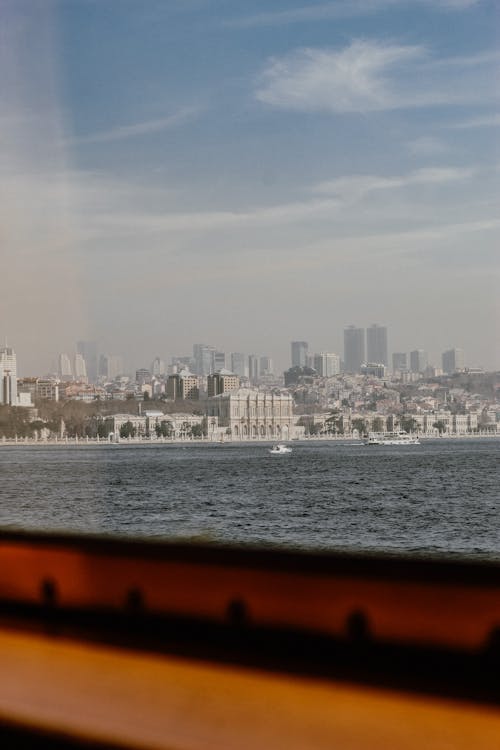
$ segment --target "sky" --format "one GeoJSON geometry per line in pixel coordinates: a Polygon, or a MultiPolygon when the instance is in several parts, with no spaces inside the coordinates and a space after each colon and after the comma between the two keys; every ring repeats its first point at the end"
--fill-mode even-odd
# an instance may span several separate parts
{"type": "Polygon", "coordinates": [[[124,354],[129,367],[149,366],[154,356],[189,355],[193,343],[213,344],[223,350],[271,355],[281,369],[289,366],[290,340],[307,340],[311,351],[343,352],[343,328],[348,325],[388,325],[390,351],[428,350],[435,365],[446,348],[463,347],[467,365],[500,369],[499,134],[500,10],[496,0],[252,0],[2,0],[0,35],[0,243],[2,257],[0,291],[0,338],[16,349],[20,374],[43,374],[54,367],[59,352],[74,353],[76,340],[97,339],[102,352],[124,354]]]}

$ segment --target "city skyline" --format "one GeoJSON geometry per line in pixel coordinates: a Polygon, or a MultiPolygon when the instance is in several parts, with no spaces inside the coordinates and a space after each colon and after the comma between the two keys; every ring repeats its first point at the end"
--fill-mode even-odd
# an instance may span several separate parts
{"type": "Polygon", "coordinates": [[[392,351],[424,349],[437,365],[442,351],[460,345],[470,363],[500,369],[498,176],[499,67],[497,3],[492,0],[378,0],[348,3],[283,0],[273,12],[264,0],[252,4],[148,2],[65,3],[3,2],[0,120],[3,267],[9,274],[0,296],[0,331],[16,343],[23,369],[53,369],[52,360],[78,340],[98,340],[103,352],[123,352],[131,369],[156,357],[188,351],[191,342],[216,341],[219,350],[269,354],[283,368],[291,340],[308,340],[312,351],[342,352],[342,328],[351,322],[364,328],[376,319],[389,326],[392,351]]]}
{"type": "MultiPolygon", "coordinates": [[[[394,351],[388,344],[388,327],[372,324],[365,329],[351,325],[344,328],[344,346],[339,352],[311,349],[308,341],[289,341],[289,358],[283,367],[274,365],[275,359],[270,354],[223,351],[215,345],[199,344],[192,345],[192,355],[166,355],[162,357],[157,354],[147,362],[141,362],[132,367],[125,365],[126,359],[123,355],[103,352],[96,341],[77,341],[73,353],[59,352],[56,365],[51,369],[44,371],[40,369],[28,372],[23,368],[16,370],[19,377],[44,376],[56,376],[66,380],[97,382],[105,378],[112,380],[118,376],[145,373],[155,377],[159,377],[184,370],[203,376],[222,371],[232,373],[256,383],[262,376],[279,376],[292,367],[312,367],[321,375],[343,372],[360,373],[362,365],[373,364],[384,365],[386,372],[406,371],[416,373],[423,373],[429,368],[448,373],[458,370],[477,369],[489,370],[479,363],[469,363],[465,350],[460,347],[445,348],[433,359],[425,349],[394,351]],[[369,356],[367,339],[370,333],[376,337],[371,343],[373,355],[376,344],[381,345],[380,353],[385,354],[385,362],[369,356]],[[90,368],[82,352],[86,351],[91,363],[90,368]],[[97,362],[97,370],[93,370],[92,362],[97,362]],[[354,349],[354,353],[349,354],[349,349],[354,349]]],[[[8,347],[16,359],[15,349],[8,347]]],[[[7,351],[7,347],[0,347],[0,352],[7,351]]]]}

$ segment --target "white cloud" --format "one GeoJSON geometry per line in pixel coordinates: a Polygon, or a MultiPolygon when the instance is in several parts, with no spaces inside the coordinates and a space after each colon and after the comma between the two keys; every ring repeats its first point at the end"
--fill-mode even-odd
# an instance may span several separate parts
{"type": "Polygon", "coordinates": [[[387,75],[391,69],[400,67],[424,55],[423,47],[387,45],[358,40],[341,50],[317,49],[306,48],[295,51],[285,57],[272,59],[262,77],[262,83],[256,94],[257,99],[272,106],[303,111],[362,112],[390,109],[402,105],[392,90],[387,75]]]}
{"type": "Polygon", "coordinates": [[[448,151],[449,147],[440,139],[434,136],[421,136],[408,143],[408,145],[411,153],[417,156],[432,156],[442,154],[448,151]]]}
{"type": "Polygon", "coordinates": [[[459,58],[434,58],[421,46],[392,44],[358,39],[341,49],[309,48],[297,49],[281,57],[270,59],[260,78],[255,95],[259,101],[277,108],[306,112],[351,113],[363,113],[388,110],[490,102],[499,95],[491,60],[499,58],[496,50],[459,58]]]}
{"type": "Polygon", "coordinates": [[[164,118],[153,119],[129,125],[122,125],[107,130],[76,137],[69,142],[76,143],[95,143],[110,142],[163,131],[179,126],[193,119],[200,113],[200,109],[196,107],[183,107],[176,112],[164,118]]]}
{"type": "MultiPolygon", "coordinates": [[[[146,189],[142,186],[125,185],[104,179],[99,174],[74,174],[70,179],[76,183],[72,191],[78,196],[80,206],[79,219],[80,236],[82,240],[101,238],[104,242],[125,238],[175,236],[177,241],[181,237],[202,237],[210,233],[239,232],[244,228],[255,231],[271,227],[314,227],[319,231],[321,225],[350,220],[352,206],[361,202],[367,194],[379,191],[396,191],[413,187],[448,185],[471,178],[476,173],[471,169],[448,167],[429,167],[401,175],[387,176],[371,175],[349,175],[319,183],[306,190],[302,200],[293,201],[238,210],[162,210],[161,205],[169,206],[171,192],[146,189]]],[[[394,194],[389,202],[392,219],[394,219],[394,194]]],[[[416,216],[415,205],[411,212],[416,216]]],[[[387,218],[379,215],[381,222],[387,218]]]]}
{"type": "Polygon", "coordinates": [[[457,10],[465,10],[478,4],[479,0],[338,0],[334,2],[312,3],[306,5],[284,10],[262,12],[227,20],[223,25],[233,28],[250,28],[339,19],[375,14],[388,9],[404,8],[416,3],[427,6],[432,10],[457,10]]]}
{"type": "Polygon", "coordinates": [[[471,129],[485,127],[496,127],[500,126],[500,113],[496,113],[488,115],[472,118],[460,122],[450,123],[447,127],[451,129],[471,129]]]}
{"type": "Polygon", "coordinates": [[[338,178],[330,181],[324,181],[312,187],[312,191],[316,193],[332,195],[345,200],[358,199],[370,192],[378,190],[390,190],[418,185],[438,185],[468,179],[475,173],[473,169],[449,167],[428,167],[413,171],[406,175],[385,177],[368,175],[357,175],[338,178]]]}

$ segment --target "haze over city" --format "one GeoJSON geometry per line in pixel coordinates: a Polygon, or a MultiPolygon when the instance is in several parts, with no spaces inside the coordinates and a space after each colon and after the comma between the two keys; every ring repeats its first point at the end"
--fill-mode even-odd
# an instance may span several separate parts
{"type": "Polygon", "coordinates": [[[308,340],[311,350],[343,353],[343,328],[352,323],[363,328],[375,322],[388,326],[391,352],[425,349],[436,364],[445,349],[463,347],[469,366],[500,369],[499,318],[498,107],[498,11],[494,0],[389,0],[322,2],[231,3],[190,0],[145,3],[83,0],[48,2],[6,0],[3,5],[1,40],[0,152],[3,284],[0,299],[0,336],[16,349],[20,374],[50,372],[59,352],[73,351],[77,339],[97,340],[102,351],[124,353],[128,369],[149,365],[154,357],[189,354],[194,342],[212,343],[222,350],[267,353],[281,370],[290,365],[290,340],[308,340]]]}

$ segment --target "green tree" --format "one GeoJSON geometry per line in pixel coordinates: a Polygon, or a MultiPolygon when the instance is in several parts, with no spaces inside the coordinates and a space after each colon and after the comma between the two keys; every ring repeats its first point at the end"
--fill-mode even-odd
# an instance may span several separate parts
{"type": "Polygon", "coordinates": [[[160,424],[156,424],[155,429],[157,437],[171,437],[173,432],[173,426],[171,421],[167,420],[162,420],[160,424]]]}
{"type": "Polygon", "coordinates": [[[325,419],[325,433],[330,434],[335,434],[340,431],[340,412],[336,409],[332,409],[329,416],[325,419]]]}
{"type": "Polygon", "coordinates": [[[441,420],[439,420],[434,423],[433,422],[433,427],[437,429],[440,435],[444,432],[446,432],[446,424],[441,420]]]}
{"type": "Polygon", "coordinates": [[[17,435],[19,437],[31,436],[32,430],[30,427],[28,418],[29,410],[20,407],[0,406],[0,435],[9,438],[13,438],[17,435]]]}
{"type": "Polygon", "coordinates": [[[357,430],[360,435],[365,434],[367,431],[367,425],[365,420],[361,418],[356,418],[352,420],[352,428],[356,430],[357,430]]]}
{"type": "Polygon", "coordinates": [[[135,437],[136,433],[136,429],[131,421],[126,421],[120,428],[119,434],[121,438],[135,437]]]}
{"type": "Polygon", "coordinates": [[[108,425],[102,420],[98,422],[97,429],[97,434],[99,438],[108,438],[110,433],[110,429],[108,425]]]}
{"type": "Polygon", "coordinates": [[[402,430],[410,433],[418,430],[419,426],[418,422],[413,417],[401,418],[401,426],[402,430]]]}
{"type": "Polygon", "coordinates": [[[384,428],[384,420],[380,417],[375,417],[372,422],[372,430],[375,432],[382,432],[384,428]]]}
{"type": "Polygon", "coordinates": [[[45,427],[45,423],[41,420],[38,419],[29,423],[29,426],[33,433],[37,433],[38,437],[40,437],[42,429],[45,427]]]}

